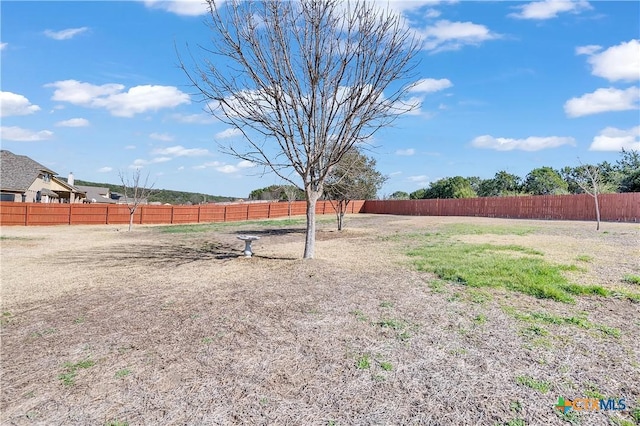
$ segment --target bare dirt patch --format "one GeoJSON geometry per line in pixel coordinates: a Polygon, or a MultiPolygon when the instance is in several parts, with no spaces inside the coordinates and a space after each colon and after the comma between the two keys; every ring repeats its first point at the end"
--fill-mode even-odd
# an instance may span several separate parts
{"type": "MultiPolygon", "coordinates": [[[[459,241],[522,245],[542,251],[549,262],[580,264],[581,271],[571,273],[572,281],[635,289],[621,280],[625,274],[639,274],[638,257],[640,230],[636,224],[605,223],[598,234],[591,223],[360,215],[347,217],[346,230],[338,234],[333,223],[320,223],[316,260],[302,261],[303,227],[240,225],[206,233],[168,234],[148,225],[127,233],[124,228],[101,226],[3,228],[0,242],[2,290],[2,395],[0,403],[3,424],[105,424],[116,419],[131,424],[270,424],[349,425],[382,424],[493,425],[521,418],[531,425],[569,424],[552,409],[558,397],[584,397],[588,391],[625,400],[633,409],[640,404],[640,305],[622,297],[580,297],[571,305],[495,289],[476,289],[441,281],[431,274],[416,272],[405,253],[415,243],[410,234],[443,231],[451,224],[529,227],[533,231],[522,235],[458,235],[459,241]],[[235,238],[238,233],[256,233],[262,238],[254,244],[255,258],[241,258],[242,243],[235,238]],[[549,386],[546,393],[527,385],[523,377],[549,386]],[[590,327],[569,321],[554,323],[551,319],[586,319],[590,327]],[[87,360],[87,367],[74,367],[87,360]]],[[[606,425],[617,419],[631,419],[630,409],[622,413],[603,412],[583,414],[579,419],[584,425],[606,425]]]]}

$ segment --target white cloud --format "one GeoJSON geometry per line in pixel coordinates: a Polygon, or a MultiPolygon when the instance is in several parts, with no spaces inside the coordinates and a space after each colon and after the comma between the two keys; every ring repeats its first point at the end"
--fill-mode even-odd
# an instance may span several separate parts
{"type": "Polygon", "coordinates": [[[179,15],[186,16],[197,16],[205,14],[208,11],[206,2],[203,0],[144,0],[145,5],[149,8],[154,8],[159,9],[179,15]]]}
{"type": "Polygon", "coordinates": [[[430,93],[440,91],[453,86],[450,80],[446,79],[438,79],[426,78],[418,81],[410,90],[411,93],[430,93]]]}
{"type": "Polygon", "coordinates": [[[193,157],[206,156],[210,154],[207,149],[194,148],[190,149],[184,147],[180,145],[175,146],[155,149],[151,152],[154,155],[167,155],[175,157],[180,157],[184,156],[193,157]]]}
{"type": "Polygon", "coordinates": [[[144,85],[130,88],[127,92],[115,94],[109,96],[105,98],[99,98],[94,100],[95,106],[104,107],[110,111],[114,116],[127,117],[131,117],[138,113],[150,111],[156,111],[163,108],[172,108],[185,103],[190,103],[189,96],[175,87],[171,86],[144,85]]]}
{"type": "Polygon", "coordinates": [[[576,49],[576,53],[589,55],[588,61],[592,66],[592,74],[596,76],[602,77],[610,81],[633,81],[640,80],[640,40],[634,39],[609,48],[599,53],[600,46],[584,46],[576,49]]]}
{"type": "Polygon", "coordinates": [[[128,145],[123,148],[126,150],[131,150],[136,149],[136,146],[134,145],[128,145]]]}
{"type": "Polygon", "coordinates": [[[9,44],[5,42],[1,42],[3,43],[0,43],[0,51],[6,49],[6,48],[8,45],[9,44]]]}
{"type": "Polygon", "coordinates": [[[47,84],[43,87],[51,87],[55,88],[52,100],[57,101],[68,102],[76,105],[91,106],[96,99],[116,94],[125,89],[125,86],[120,84],[107,84],[99,86],[74,80],[65,80],[47,84]]]}
{"type": "Polygon", "coordinates": [[[627,150],[640,150],[640,125],[627,130],[624,130],[612,127],[608,127],[602,130],[593,140],[589,150],[594,151],[621,151],[623,148],[627,150]]]}
{"type": "Polygon", "coordinates": [[[497,138],[490,135],[483,135],[473,139],[471,145],[477,148],[492,149],[499,151],[509,151],[513,150],[532,151],[536,151],[545,149],[554,148],[564,145],[575,145],[575,139],[571,137],[560,137],[556,136],[544,137],[529,137],[525,139],[497,138]]]}
{"type": "Polygon", "coordinates": [[[222,162],[217,161],[209,162],[193,167],[193,169],[198,169],[213,168],[220,173],[229,174],[237,173],[244,169],[255,167],[255,164],[247,160],[243,160],[235,165],[229,164],[222,162]]]}
{"type": "Polygon", "coordinates": [[[148,136],[152,139],[168,142],[174,141],[174,137],[168,134],[164,133],[160,134],[161,133],[152,133],[148,136]]]}
{"type": "Polygon", "coordinates": [[[597,89],[595,92],[586,94],[578,98],[573,98],[567,101],[564,106],[565,113],[570,117],[577,117],[611,111],[621,111],[637,109],[640,98],[640,88],[636,87],[631,87],[625,90],[622,90],[610,87],[597,89]]]}
{"type": "Polygon", "coordinates": [[[134,162],[128,168],[132,169],[142,168],[147,165],[167,162],[172,160],[172,158],[170,157],[157,157],[155,158],[150,159],[152,160],[138,159],[134,160],[134,162]]]}
{"type": "Polygon", "coordinates": [[[223,164],[214,168],[220,173],[229,174],[236,173],[243,169],[251,168],[255,166],[255,164],[251,162],[246,160],[241,160],[237,165],[223,164]]]}
{"type": "Polygon", "coordinates": [[[143,85],[133,87],[124,93],[125,86],[118,84],[107,84],[99,86],[74,80],[65,80],[44,85],[55,89],[52,99],[56,101],[63,101],[82,106],[107,109],[113,116],[128,117],[149,111],[156,111],[163,108],[172,108],[185,103],[190,103],[189,96],[173,86],[143,85]]]}
{"type": "Polygon", "coordinates": [[[114,169],[111,167],[106,166],[98,169],[97,172],[102,173],[106,173],[111,171],[114,169]]]}
{"type": "Polygon", "coordinates": [[[424,17],[425,18],[430,19],[439,17],[441,14],[441,12],[435,9],[429,9],[425,12],[424,17]]]}
{"type": "Polygon", "coordinates": [[[423,97],[418,96],[414,96],[405,100],[396,102],[394,106],[397,110],[402,112],[408,115],[415,116],[423,115],[424,114],[421,108],[422,107],[423,97]]]}
{"type": "MultiPolygon", "coordinates": [[[[422,8],[426,6],[432,7],[442,3],[456,3],[458,0],[450,0],[446,1],[436,0],[378,0],[378,2],[382,8],[390,7],[389,8],[398,12],[414,11],[422,8]]],[[[433,9],[429,8],[426,12],[428,15],[433,9]]]]}
{"type": "Polygon", "coordinates": [[[22,95],[16,94],[11,92],[1,91],[0,94],[0,117],[27,115],[40,110],[40,106],[31,104],[29,100],[22,95]]]}
{"type": "Polygon", "coordinates": [[[203,169],[211,167],[216,167],[221,166],[225,163],[222,163],[218,161],[212,161],[214,162],[209,162],[199,165],[193,167],[193,169],[203,169]]]}
{"type": "Polygon", "coordinates": [[[43,33],[48,37],[57,40],[65,40],[70,39],[77,35],[88,31],[89,27],[82,27],[78,28],[71,28],[58,31],[47,30],[43,33]]]}
{"type": "Polygon", "coordinates": [[[500,38],[500,35],[490,31],[486,26],[469,22],[453,22],[446,20],[439,20],[432,26],[427,27],[423,30],[417,30],[417,35],[423,38],[424,42],[424,47],[434,53],[449,50],[457,50],[467,45],[478,45],[485,41],[500,38]]]}
{"type": "Polygon", "coordinates": [[[415,149],[411,148],[407,149],[400,149],[395,151],[395,154],[401,156],[411,156],[415,154],[415,149]]]}
{"type": "Polygon", "coordinates": [[[580,46],[576,48],[576,55],[592,55],[602,49],[602,47],[598,45],[588,45],[584,46],[580,46]]]}
{"type": "Polygon", "coordinates": [[[53,132],[48,130],[36,131],[31,130],[13,126],[8,127],[2,126],[0,129],[0,139],[7,140],[25,142],[39,141],[48,139],[53,136],[53,132]]]}
{"type": "Polygon", "coordinates": [[[175,120],[182,123],[193,124],[209,124],[215,122],[216,118],[209,114],[174,114],[170,116],[175,120]]]}
{"type": "Polygon", "coordinates": [[[85,127],[90,125],[89,121],[87,119],[81,118],[74,118],[70,119],[58,122],[55,125],[59,127],[85,127]]]}
{"type": "Polygon", "coordinates": [[[546,0],[533,2],[517,7],[520,11],[517,13],[508,14],[511,17],[522,19],[543,20],[555,18],[561,13],[569,12],[574,13],[578,13],[584,10],[590,10],[592,8],[588,1],[582,0],[573,1],[567,0],[546,0]]]}
{"type": "Polygon", "coordinates": [[[215,134],[215,139],[226,139],[242,135],[242,133],[239,129],[235,128],[228,128],[224,130],[215,134]]]}
{"type": "Polygon", "coordinates": [[[417,186],[423,187],[427,185],[429,182],[429,177],[426,175],[417,175],[415,176],[408,176],[406,180],[411,183],[415,184],[417,186]]]}

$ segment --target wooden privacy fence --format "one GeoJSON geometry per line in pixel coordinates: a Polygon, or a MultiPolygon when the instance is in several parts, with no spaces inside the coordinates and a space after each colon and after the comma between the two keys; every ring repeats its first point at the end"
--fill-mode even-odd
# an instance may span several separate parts
{"type": "MultiPolygon", "coordinates": [[[[594,198],[587,194],[573,195],[500,197],[456,199],[396,200],[386,200],[366,201],[361,213],[407,215],[430,216],[471,216],[505,218],[538,219],[571,220],[596,220],[594,198]]],[[[602,221],[640,222],[640,193],[616,193],[614,194],[602,194],[598,196],[602,221]]]]}
{"type": "MultiPolygon", "coordinates": [[[[505,218],[571,220],[595,220],[594,198],[586,194],[574,195],[503,197],[496,197],[461,199],[396,200],[354,201],[348,205],[347,213],[361,213],[433,216],[471,216],[505,218]]],[[[123,224],[129,223],[129,209],[123,205],[81,204],[51,204],[0,202],[0,225],[123,224]]],[[[285,202],[268,203],[246,203],[222,205],[172,206],[139,206],[134,216],[134,224],[168,224],[222,222],[286,217],[289,213],[289,204],[285,202]]],[[[640,222],[640,192],[619,194],[603,194],[599,196],[602,221],[640,222]]],[[[333,214],[334,210],[329,201],[318,201],[316,208],[316,214],[333,214]]],[[[303,200],[291,203],[291,215],[305,215],[307,205],[303,200]]]]}
{"type": "MultiPolygon", "coordinates": [[[[127,205],[101,204],[57,204],[0,202],[0,225],[46,225],[113,224],[128,224],[130,216],[127,205]]],[[[223,222],[250,220],[285,217],[289,215],[289,202],[274,202],[272,203],[243,203],[222,205],[218,204],[186,206],[160,205],[140,205],[134,215],[134,224],[167,224],[223,222]]],[[[332,214],[336,212],[329,201],[317,201],[316,214],[332,214]]],[[[306,215],[306,201],[291,202],[291,215],[306,215]]],[[[348,204],[347,213],[359,213],[365,201],[354,201],[348,204]]]]}

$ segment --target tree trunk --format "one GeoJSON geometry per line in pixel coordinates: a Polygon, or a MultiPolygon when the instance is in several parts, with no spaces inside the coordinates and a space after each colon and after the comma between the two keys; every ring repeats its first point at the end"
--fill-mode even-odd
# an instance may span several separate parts
{"type": "Polygon", "coordinates": [[[598,197],[598,193],[595,193],[594,197],[595,203],[596,214],[597,224],[596,230],[598,231],[600,227],[600,213],[598,197]]]}
{"type": "Polygon", "coordinates": [[[317,200],[321,197],[322,191],[314,191],[310,189],[306,189],[307,207],[306,214],[307,220],[307,224],[305,238],[305,245],[303,259],[310,259],[314,258],[315,246],[316,219],[315,214],[317,200]]]}
{"type": "Polygon", "coordinates": [[[135,209],[134,210],[130,210],[130,216],[128,232],[131,232],[133,224],[135,209]]]}
{"type": "Polygon", "coordinates": [[[341,231],[343,227],[344,213],[342,210],[338,215],[338,231],[341,231]]]}

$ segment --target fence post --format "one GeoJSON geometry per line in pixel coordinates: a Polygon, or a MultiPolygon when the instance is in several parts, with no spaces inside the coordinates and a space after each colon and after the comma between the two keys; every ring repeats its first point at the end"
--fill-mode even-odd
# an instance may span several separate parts
{"type": "Polygon", "coordinates": [[[198,223],[202,222],[201,221],[200,218],[201,220],[201,209],[202,205],[198,205],[197,222],[198,223]]]}
{"type": "Polygon", "coordinates": [[[223,222],[227,223],[227,205],[224,205],[223,214],[223,222]]]}
{"type": "Polygon", "coordinates": [[[27,202],[25,205],[25,226],[28,226],[29,222],[28,223],[29,213],[29,205],[27,202]]]}

